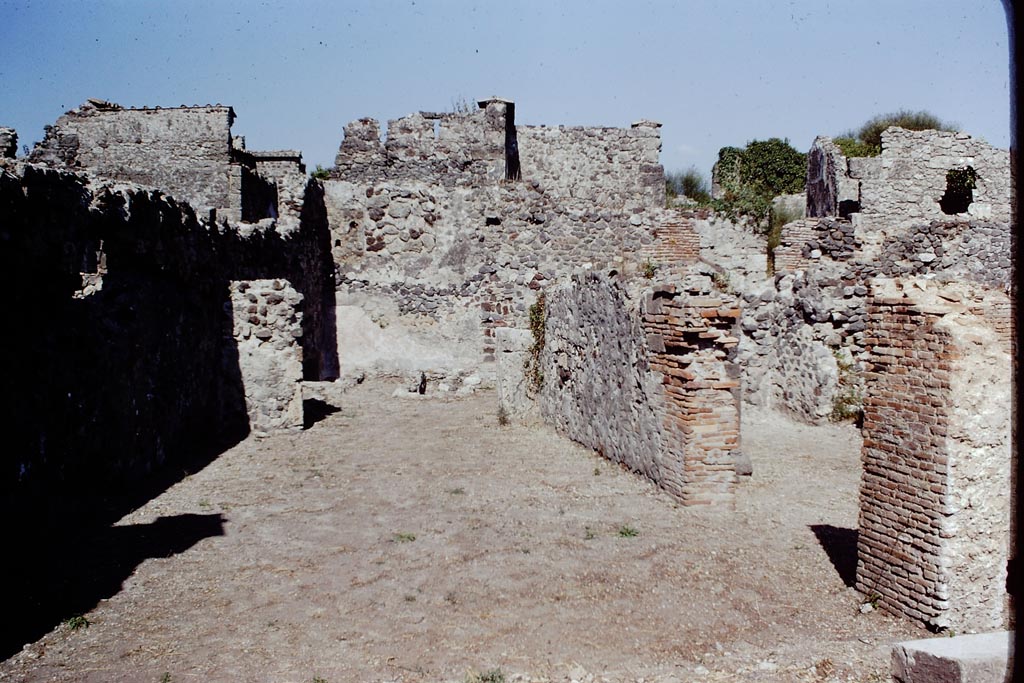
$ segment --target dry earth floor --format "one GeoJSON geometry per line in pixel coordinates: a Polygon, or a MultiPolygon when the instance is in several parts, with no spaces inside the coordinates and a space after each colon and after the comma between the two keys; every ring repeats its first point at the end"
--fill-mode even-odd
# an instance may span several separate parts
{"type": "Polygon", "coordinates": [[[891,642],[928,635],[909,622],[859,610],[861,599],[847,584],[851,578],[859,470],[858,435],[852,426],[807,427],[764,412],[746,410],[743,439],[756,473],[741,485],[734,509],[684,509],[654,486],[560,437],[546,426],[498,426],[493,391],[451,400],[392,398],[393,385],[367,383],[346,394],[343,408],[300,434],[245,441],[118,522],[143,532],[183,520],[200,521],[196,538],[140,562],[118,592],[84,615],[90,625],[74,629],[65,623],[0,665],[2,681],[262,681],[285,682],[458,681],[886,681],[891,642]]]}

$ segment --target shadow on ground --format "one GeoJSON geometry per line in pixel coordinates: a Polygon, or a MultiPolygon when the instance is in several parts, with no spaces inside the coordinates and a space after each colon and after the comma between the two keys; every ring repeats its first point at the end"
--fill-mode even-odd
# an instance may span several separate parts
{"type": "Polygon", "coordinates": [[[307,430],[330,415],[339,412],[340,408],[331,405],[319,399],[307,399],[303,401],[304,418],[303,429],[307,430]]]}
{"type": "Polygon", "coordinates": [[[183,552],[204,538],[223,535],[223,517],[219,514],[183,514],[156,519],[153,523],[119,526],[110,526],[70,537],[65,534],[37,534],[32,538],[22,538],[16,555],[8,556],[8,603],[5,607],[8,614],[0,631],[0,657],[6,658],[16,653],[27,643],[36,641],[60,622],[85,614],[101,601],[119,592],[123,582],[147,558],[168,557],[183,552]]]}
{"type": "Polygon", "coordinates": [[[857,561],[857,551],[858,531],[826,524],[809,525],[817,539],[846,586],[851,588],[855,585],[857,561]]]}

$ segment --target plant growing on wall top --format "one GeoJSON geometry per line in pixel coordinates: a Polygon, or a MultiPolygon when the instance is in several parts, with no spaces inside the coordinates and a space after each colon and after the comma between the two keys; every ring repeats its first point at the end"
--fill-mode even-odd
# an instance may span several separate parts
{"type": "Polygon", "coordinates": [[[315,169],[311,174],[311,178],[322,180],[326,180],[330,178],[330,173],[329,169],[324,168],[318,164],[315,169]]]}
{"type": "Polygon", "coordinates": [[[927,111],[900,110],[895,112],[875,116],[863,124],[857,131],[849,130],[833,138],[833,142],[838,146],[846,157],[863,157],[876,156],[881,153],[881,135],[884,130],[892,126],[914,131],[927,130],[954,131],[960,127],[955,123],[945,122],[927,111]]]}

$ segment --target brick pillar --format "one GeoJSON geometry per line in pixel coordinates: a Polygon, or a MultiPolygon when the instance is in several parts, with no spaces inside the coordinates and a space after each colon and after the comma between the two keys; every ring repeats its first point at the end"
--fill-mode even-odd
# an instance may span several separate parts
{"type": "Polygon", "coordinates": [[[864,406],[861,500],[856,589],[877,599],[882,609],[921,620],[933,628],[976,629],[1001,628],[1005,619],[1005,566],[1009,536],[1009,348],[998,319],[1006,314],[1001,295],[989,292],[979,295],[994,304],[971,307],[960,294],[943,296],[913,289],[910,297],[891,281],[874,284],[869,306],[869,335],[864,342],[871,353],[864,406]]]}

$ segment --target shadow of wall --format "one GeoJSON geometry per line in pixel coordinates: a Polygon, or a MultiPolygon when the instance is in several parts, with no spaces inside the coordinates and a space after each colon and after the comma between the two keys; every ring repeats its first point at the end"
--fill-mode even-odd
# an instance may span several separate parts
{"type": "MultiPolygon", "coordinates": [[[[0,512],[7,549],[7,601],[18,617],[8,620],[0,645],[4,657],[45,632],[70,609],[85,611],[103,595],[69,587],[76,600],[58,605],[54,586],[76,584],[76,577],[87,578],[91,563],[80,555],[82,538],[94,536],[126,513],[204,465],[247,434],[248,426],[237,349],[232,334],[226,259],[232,254],[238,235],[221,234],[197,221],[191,208],[153,191],[115,191],[93,187],[79,176],[27,166],[19,175],[0,171],[0,242],[0,266],[10,279],[5,302],[10,328],[0,339],[0,409],[8,426],[0,471],[0,512]],[[83,281],[102,278],[102,287],[83,287],[83,281]]],[[[107,587],[125,577],[142,558],[136,558],[121,572],[100,582],[107,587]]]]}

